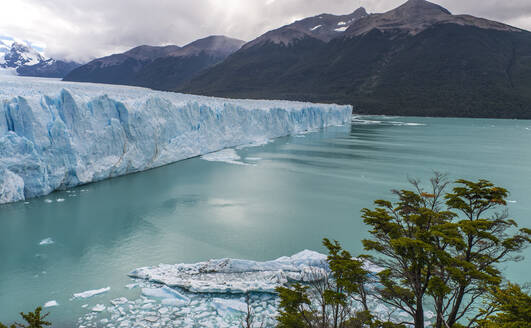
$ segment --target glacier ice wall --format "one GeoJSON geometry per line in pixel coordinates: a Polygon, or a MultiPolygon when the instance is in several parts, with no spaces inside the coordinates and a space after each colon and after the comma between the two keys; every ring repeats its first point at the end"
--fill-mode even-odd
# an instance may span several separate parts
{"type": "Polygon", "coordinates": [[[344,124],[351,119],[352,106],[345,106],[278,101],[232,100],[154,91],[142,88],[81,83],[68,83],[55,80],[0,76],[0,203],[12,202],[48,194],[54,191],[130,173],[141,171],[226,148],[329,126],[344,124]]]}

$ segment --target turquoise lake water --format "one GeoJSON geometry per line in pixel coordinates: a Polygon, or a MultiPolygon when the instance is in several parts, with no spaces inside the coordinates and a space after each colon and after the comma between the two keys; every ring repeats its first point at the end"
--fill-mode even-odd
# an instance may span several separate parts
{"type": "MultiPolygon", "coordinates": [[[[361,252],[361,239],[367,236],[367,230],[360,218],[360,210],[379,198],[391,198],[390,189],[406,187],[408,177],[428,180],[433,171],[446,172],[450,178],[488,179],[510,190],[509,213],[523,226],[531,227],[531,120],[506,120],[371,117],[348,126],[329,128],[319,132],[277,139],[263,146],[235,149],[244,165],[195,158],[157,169],[89,185],[24,202],[0,206],[0,323],[18,319],[17,312],[29,310],[55,299],[60,305],[50,309],[54,327],[71,327],[78,317],[87,312],[81,305],[102,303],[119,296],[138,296],[139,291],[124,288],[132,281],[126,275],[134,268],[162,263],[191,263],[214,258],[226,257],[267,260],[309,249],[322,251],[321,238],[327,237],[339,240],[355,254],[361,252]],[[74,293],[111,286],[111,292],[86,301],[70,300],[74,293]],[[39,244],[50,237],[54,242],[48,245],[39,244]]],[[[527,250],[525,261],[505,266],[509,279],[522,283],[531,281],[531,250],[527,250]]]]}

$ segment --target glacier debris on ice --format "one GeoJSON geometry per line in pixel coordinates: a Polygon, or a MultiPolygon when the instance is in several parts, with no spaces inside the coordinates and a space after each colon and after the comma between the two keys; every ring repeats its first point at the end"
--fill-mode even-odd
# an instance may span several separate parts
{"type": "Polygon", "coordinates": [[[352,106],[345,106],[282,101],[232,100],[156,91],[144,88],[83,83],[70,83],[47,79],[0,76],[0,203],[12,202],[48,194],[52,192],[108,178],[145,170],[189,158],[231,147],[259,142],[268,139],[350,122],[352,106]]]}

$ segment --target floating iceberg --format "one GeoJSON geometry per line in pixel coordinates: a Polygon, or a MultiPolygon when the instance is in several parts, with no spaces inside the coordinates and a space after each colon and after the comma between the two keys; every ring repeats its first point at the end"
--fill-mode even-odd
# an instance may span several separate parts
{"type": "Polygon", "coordinates": [[[172,287],[178,287],[194,293],[205,293],[236,294],[254,292],[274,293],[276,288],[291,281],[308,282],[321,279],[325,276],[327,268],[326,255],[306,250],[290,257],[282,257],[272,261],[262,262],[232,259],[218,259],[192,264],[162,265],[136,269],[128,275],[134,278],[138,278],[172,287]]]}
{"type": "Polygon", "coordinates": [[[48,194],[54,191],[160,166],[184,159],[240,145],[256,143],[268,139],[350,122],[352,106],[345,106],[279,101],[231,100],[154,91],[142,88],[82,83],[71,83],[43,79],[0,76],[0,204],[48,194]]]}
{"type": "Polygon", "coordinates": [[[51,245],[55,243],[53,239],[51,238],[46,238],[39,242],[40,247],[41,246],[44,246],[51,245]]]}
{"type": "Polygon", "coordinates": [[[56,307],[60,305],[59,304],[57,301],[53,300],[46,302],[43,307],[46,308],[52,307],[56,307]]]}
{"type": "Polygon", "coordinates": [[[105,310],[106,308],[106,306],[102,304],[98,304],[91,309],[94,312],[101,312],[105,310]]]}
{"type": "Polygon", "coordinates": [[[177,299],[186,303],[190,301],[187,297],[183,295],[176,290],[168,287],[166,286],[161,287],[163,288],[144,288],[142,289],[142,293],[144,296],[161,299],[177,299]]]}
{"type": "Polygon", "coordinates": [[[103,288],[95,290],[91,290],[79,293],[73,294],[73,297],[77,299],[78,298],[88,298],[105,293],[111,290],[110,286],[105,288],[103,288]]]}
{"type": "Polygon", "coordinates": [[[230,148],[228,149],[224,149],[217,152],[211,153],[201,156],[202,159],[207,161],[222,162],[228,163],[230,164],[245,165],[249,165],[241,161],[241,157],[237,154],[235,150],[230,148]]]}

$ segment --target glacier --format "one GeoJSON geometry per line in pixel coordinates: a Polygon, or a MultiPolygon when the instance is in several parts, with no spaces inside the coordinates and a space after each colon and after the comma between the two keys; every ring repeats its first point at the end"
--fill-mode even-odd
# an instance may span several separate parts
{"type": "Polygon", "coordinates": [[[154,168],[185,159],[241,145],[257,143],[264,140],[347,123],[351,120],[352,107],[348,105],[318,104],[283,101],[249,100],[233,100],[156,91],[136,87],[64,82],[52,79],[47,79],[0,76],[0,203],[7,203],[45,195],[57,190],[61,190],[109,178],[154,168]]]}

